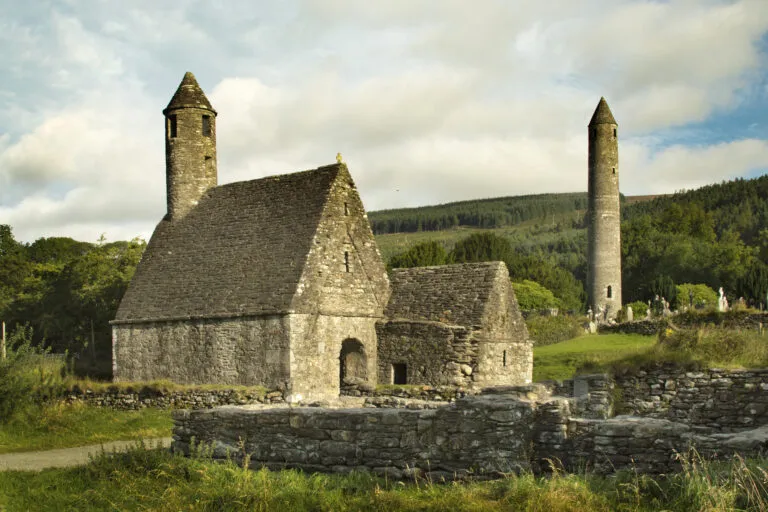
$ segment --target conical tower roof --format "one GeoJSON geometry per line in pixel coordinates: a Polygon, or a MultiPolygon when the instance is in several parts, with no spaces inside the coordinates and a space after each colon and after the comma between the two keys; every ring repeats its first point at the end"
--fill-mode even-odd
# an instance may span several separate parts
{"type": "Polygon", "coordinates": [[[186,72],[178,88],[164,111],[164,115],[168,111],[183,108],[195,108],[206,109],[216,114],[216,112],[205,95],[194,76],[191,72],[186,72]]]}
{"type": "Polygon", "coordinates": [[[618,125],[604,97],[601,98],[593,115],[589,124],[589,126],[600,124],[611,124],[618,125]]]}

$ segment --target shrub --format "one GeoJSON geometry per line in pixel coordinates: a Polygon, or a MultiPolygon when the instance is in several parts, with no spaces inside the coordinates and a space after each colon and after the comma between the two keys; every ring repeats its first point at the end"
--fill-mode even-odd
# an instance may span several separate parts
{"type": "Polygon", "coordinates": [[[551,291],[538,283],[528,280],[523,280],[520,282],[513,282],[512,284],[520,309],[526,311],[532,311],[560,307],[560,301],[555,297],[551,291]]]}
{"type": "Polygon", "coordinates": [[[536,346],[548,345],[571,339],[581,335],[584,331],[582,324],[582,320],[577,317],[568,315],[548,316],[534,314],[528,317],[526,323],[530,336],[533,340],[536,346]]]}
{"type": "Polygon", "coordinates": [[[626,305],[625,307],[631,307],[633,311],[633,316],[635,320],[640,319],[646,316],[648,308],[648,303],[641,301],[636,301],[626,305]]]}
{"type": "Polygon", "coordinates": [[[7,359],[0,359],[0,423],[6,423],[24,408],[41,404],[44,401],[62,392],[64,388],[64,381],[63,377],[65,365],[64,359],[53,356],[46,350],[32,345],[32,327],[22,326],[15,329],[7,339],[7,359]]]}
{"type": "Polygon", "coordinates": [[[694,308],[700,308],[710,307],[716,305],[718,301],[718,296],[716,292],[705,284],[696,284],[686,283],[677,285],[677,296],[676,301],[673,307],[681,311],[689,305],[692,297],[694,308]]]}

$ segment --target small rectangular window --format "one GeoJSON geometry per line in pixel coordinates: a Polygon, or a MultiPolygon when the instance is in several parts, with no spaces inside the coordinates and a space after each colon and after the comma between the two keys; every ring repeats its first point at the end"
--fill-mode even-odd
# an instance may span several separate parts
{"type": "Polygon", "coordinates": [[[349,253],[346,251],[345,250],[344,256],[345,268],[346,272],[350,272],[350,266],[349,257],[349,253]]]}
{"type": "Polygon", "coordinates": [[[612,286],[609,285],[607,288],[607,298],[612,298],[612,286]]]}
{"type": "Polygon", "coordinates": [[[345,202],[344,205],[344,215],[347,216],[349,215],[349,208],[348,203],[345,202]]]}
{"type": "Polygon", "coordinates": [[[617,130],[615,127],[613,130],[613,137],[616,138],[617,136],[617,130]]]}
{"type": "Polygon", "coordinates": [[[208,137],[212,136],[211,135],[211,129],[210,116],[206,115],[202,115],[202,135],[208,137]]]}
{"type": "Polygon", "coordinates": [[[392,384],[397,384],[402,385],[407,384],[407,367],[406,363],[392,363],[392,384]]]}
{"type": "Polygon", "coordinates": [[[507,350],[503,351],[503,367],[506,367],[507,365],[507,350]]]}
{"type": "Polygon", "coordinates": [[[169,128],[168,126],[169,136],[171,138],[176,138],[177,136],[177,119],[176,115],[171,115],[169,116],[168,117],[168,122],[169,128]]]}

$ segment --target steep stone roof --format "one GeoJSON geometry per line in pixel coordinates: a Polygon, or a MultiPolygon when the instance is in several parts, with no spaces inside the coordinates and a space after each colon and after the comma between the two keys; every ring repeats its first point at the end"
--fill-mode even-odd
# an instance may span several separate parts
{"type": "Polygon", "coordinates": [[[396,319],[438,321],[453,325],[474,326],[481,325],[487,302],[493,291],[494,283],[500,271],[508,272],[503,262],[484,262],[401,269],[394,269],[391,274],[391,296],[385,312],[386,317],[396,319]]]}
{"type": "Polygon", "coordinates": [[[209,101],[191,72],[186,72],[180,84],[165,110],[162,112],[165,114],[171,110],[182,108],[197,108],[206,109],[216,114],[209,101]]]}
{"type": "Polygon", "coordinates": [[[313,170],[218,186],[209,190],[187,216],[172,222],[163,219],[156,228],[116,315],[116,321],[228,316],[273,313],[289,311],[332,184],[337,178],[349,179],[345,164],[335,164],[313,170]]]}
{"type": "Polygon", "coordinates": [[[616,125],[617,123],[604,97],[601,98],[592,117],[588,126],[592,126],[598,124],[612,124],[616,125]]]}

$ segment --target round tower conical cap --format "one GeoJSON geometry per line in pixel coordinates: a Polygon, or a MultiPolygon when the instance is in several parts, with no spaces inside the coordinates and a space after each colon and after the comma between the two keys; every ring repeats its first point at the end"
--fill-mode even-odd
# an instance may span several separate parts
{"type": "Polygon", "coordinates": [[[588,126],[591,126],[599,124],[611,124],[618,125],[604,97],[601,98],[590,121],[588,126]]]}
{"type": "Polygon", "coordinates": [[[173,110],[184,108],[197,108],[211,111],[215,115],[217,114],[199,85],[194,75],[190,72],[186,72],[181,82],[172,98],[163,113],[173,110]]]}

